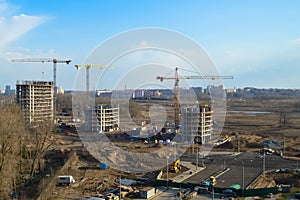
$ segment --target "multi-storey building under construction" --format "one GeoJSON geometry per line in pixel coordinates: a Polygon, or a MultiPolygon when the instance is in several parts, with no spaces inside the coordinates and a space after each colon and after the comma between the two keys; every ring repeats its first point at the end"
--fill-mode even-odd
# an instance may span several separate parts
{"type": "Polygon", "coordinates": [[[119,120],[120,122],[119,115],[119,107],[117,106],[108,105],[104,104],[100,104],[88,109],[86,119],[86,128],[88,131],[105,132],[109,132],[119,130],[119,120]]]}
{"type": "Polygon", "coordinates": [[[205,144],[203,143],[208,143],[211,139],[211,137],[213,129],[213,112],[211,109],[211,107],[206,104],[203,105],[190,107],[186,107],[181,109],[181,114],[182,132],[185,137],[186,137],[185,140],[188,141],[192,142],[192,140],[196,143],[205,144]]]}
{"type": "Polygon", "coordinates": [[[49,120],[53,121],[53,102],[54,86],[53,82],[39,81],[24,81],[20,82],[18,81],[16,85],[16,97],[17,103],[21,106],[23,110],[25,115],[25,119],[28,125],[34,125],[34,124],[42,121],[49,120]]]}

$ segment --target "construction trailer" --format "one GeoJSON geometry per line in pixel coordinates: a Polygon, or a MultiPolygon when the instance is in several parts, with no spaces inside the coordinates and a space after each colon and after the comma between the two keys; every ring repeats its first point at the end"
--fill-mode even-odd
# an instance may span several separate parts
{"type": "Polygon", "coordinates": [[[141,189],[140,190],[140,197],[143,199],[148,199],[154,196],[155,194],[155,188],[151,187],[146,187],[141,189]]]}

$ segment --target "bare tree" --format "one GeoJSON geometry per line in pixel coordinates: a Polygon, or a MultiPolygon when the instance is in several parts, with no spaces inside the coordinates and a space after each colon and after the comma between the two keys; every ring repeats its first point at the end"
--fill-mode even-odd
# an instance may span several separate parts
{"type": "Polygon", "coordinates": [[[32,161],[31,164],[30,176],[34,175],[35,170],[41,171],[42,167],[42,165],[44,162],[43,157],[46,151],[52,146],[55,141],[53,136],[51,135],[53,128],[53,123],[49,120],[47,121],[42,121],[35,124],[34,128],[31,129],[31,133],[30,134],[32,138],[32,140],[31,140],[33,148],[32,148],[30,157],[32,161]]]}
{"type": "Polygon", "coordinates": [[[26,132],[25,127],[25,123],[23,117],[22,111],[18,106],[14,105],[2,105],[0,108],[0,199],[7,199],[10,193],[16,185],[16,179],[19,171],[19,167],[21,158],[21,153],[20,142],[23,136],[26,132]]]}

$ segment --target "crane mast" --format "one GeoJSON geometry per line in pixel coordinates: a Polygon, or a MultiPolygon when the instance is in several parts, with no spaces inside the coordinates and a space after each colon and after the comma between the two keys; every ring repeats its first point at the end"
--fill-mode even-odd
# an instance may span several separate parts
{"type": "Polygon", "coordinates": [[[52,62],[53,64],[53,76],[54,92],[53,107],[53,111],[54,119],[56,116],[56,104],[57,88],[56,84],[57,76],[57,63],[63,63],[68,64],[72,61],[70,60],[62,60],[54,58],[28,58],[24,59],[13,59],[10,61],[15,62],[39,62],[43,63],[48,62],[52,62]]]}
{"type": "Polygon", "coordinates": [[[178,71],[178,67],[176,67],[175,70],[175,76],[173,77],[169,77],[157,76],[157,79],[161,80],[159,81],[170,80],[175,80],[174,91],[174,116],[175,128],[178,129],[180,124],[181,115],[179,99],[180,99],[180,95],[179,80],[182,79],[209,79],[213,80],[218,79],[233,79],[233,76],[211,76],[207,75],[201,76],[179,76],[178,71]]]}
{"type": "Polygon", "coordinates": [[[175,77],[174,94],[174,110],[175,114],[174,112],[175,122],[175,129],[178,129],[178,126],[180,123],[181,114],[179,102],[180,96],[179,80],[178,69],[176,66],[175,73],[175,77]]]}

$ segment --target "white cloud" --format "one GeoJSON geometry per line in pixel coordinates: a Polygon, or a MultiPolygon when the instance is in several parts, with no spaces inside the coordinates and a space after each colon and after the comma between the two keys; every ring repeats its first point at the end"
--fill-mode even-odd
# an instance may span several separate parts
{"type": "Polygon", "coordinates": [[[1,16],[5,16],[12,15],[12,14],[17,12],[18,9],[19,11],[19,7],[10,5],[6,0],[0,0],[0,10],[1,16]]]}
{"type": "Polygon", "coordinates": [[[17,7],[15,7],[7,3],[6,1],[0,0],[0,50],[2,50],[7,47],[10,43],[16,40],[21,36],[27,32],[33,29],[46,21],[46,17],[36,16],[30,16],[25,14],[11,15],[11,12],[17,10],[17,7]]]}

